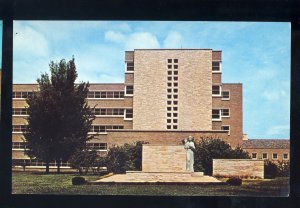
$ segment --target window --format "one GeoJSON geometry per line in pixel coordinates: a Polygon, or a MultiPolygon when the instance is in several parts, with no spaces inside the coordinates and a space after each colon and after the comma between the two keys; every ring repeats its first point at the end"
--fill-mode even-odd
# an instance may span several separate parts
{"type": "Polygon", "coordinates": [[[286,153],[283,154],[283,159],[285,160],[289,159],[288,156],[288,154],[286,153]]]}
{"type": "Polygon", "coordinates": [[[177,119],[173,119],[173,123],[177,123],[179,121],[177,119]]]}
{"type": "Polygon", "coordinates": [[[228,131],[228,135],[230,135],[230,126],[228,125],[222,125],[221,128],[221,130],[228,131]]]}
{"type": "Polygon", "coordinates": [[[28,115],[27,109],[25,108],[13,108],[12,113],[12,115],[28,115]]]}
{"type": "Polygon", "coordinates": [[[172,75],[172,71],[168,71],[168,75],[172,75]]]}
{"type": "Polygon", "coordinates": [[[167,111],[171,111],[173,109],[171,107],[167,107],[167,111]]]}
{"type": "Polygon", "coordinates": [[[177,129],[177,125],[173,125],[173,129],[177,129]]]}
{"type": "Polygon", "coordinates": [[[15,133],[22,133],[26,132],[27,125],[13,125],[12,127],[12,131],[15,133]]]}
{"type": "Polygon", "coordinates": [[[90,99],[107,99],[105,98],[111,99],[124,98],[124,92],[122,91],[106,91],[108,92],[104,91],[91,91],[89,92],[88,93],[87,98],[90,99]]]}
{"type": "Polygon", "coordinates": [[[178,83],[174,83],[174,85],[173,83],[174,87],[178,87],[178,83]]]}
{"type": "Polygon", "coordinates": [[[220,110],[218,109],[213,109],[212,112],[212,120],[221,120],[220,110]]]}
{"type": "Polygon", "coordinates": [[[32,96],[34,92],[23,92],[19,91],[17,92],[13,92],[12,95],[13,98],[20,98],[24,99],[28,98],[32,96]]]}
{"type": "Polygon", "coordinates": [[[215,96],[220,96],[221,94],[221,86],[219,85],[213,85],[212,88],[212,95],[215,96]]]}
{"type": "Polygon", "coordinates": [[[97,151],[102,150],[107,150],[107,143],[87,143],[86,145],[87,149],[94,150],[99,150],[97,151]]]}
{"type": "Polygon", "coordinates": [[[178,63],[178,59],[173,59],[174,63],[178,63]]]}
{"type": "Polygon", "coordinates": [[[172,65],[168,65],[168,69],[172,69],[172,65]]]}
{"type": "Polygon", "coordinates": [[[172,63],[172,59],[168,59],[168,63],[172,63]]]}
{"type": "Polygon", "coordinates": [[[273,159],[278,159],[278,154],[277,153],[273,153],[272,156],[273,159]]]}
{"type": "Polygon", "coordinates": [[[252,153],[252,157],[253,159],[257,159],[257,153],[252,153]]]}
{"type": "Polygon", "coordinates": [[[133,117],[133,109],[126,109],[125,112],[126,112],[125,115],[125,119],[130,119],[130,121],[133,117]]]}
{"type": "Polygon", "coordinates": [[[12,149],[16,149],[21,150],[27,149],[26,148],[27,143],[25,142],[12,142],[12,149]]]}
{"type": "Polygon", "coordinates": [[[266,153],[262,153],[262,159],[268,159],[268,154],[266,153]]]}
{"type": "Polygon", "coordinates": [[[134,63],[132,62],[126,62],[126,71],[129,72],[133,72],[134,70],[134,63]]]}
{"type": "Polygon", "coordinates": [[[102,98],[105,98],[106,97],[106,93],[104,92],[94,92],[95,94],[95,98],[101,98],[101,97],[101,93],[103,97],[102,98]]]}
{"type": "Polygon", "coordinates": [[[212,64],[212,72],[221,72],[221,62],[215,61],[213,61],[212,64]]]}
{"type": "Polygon", "coordinates": [[[167,129],[171,129],[171,125],[167,125],[167,129]]]}
{"type": "Polygon", "coordinates": [[[222,91],[222,100],[230,100],[230,92],[228,91],[222,91]]]}
{"type": "Polygon", "coordinates": [[[171,119],[167,119],[167,123],[171,123],[171,119]]]}
{"type": "Polygon", "coordinates": [[[109,98],[114,98],[114,92],[107,92],[107,93],[106,97],[109,98]]]}
{"type": "Polygon", "coordinates": [[[230,110],[228,109],[221,109],[221,113],[222,117],[230,117],[230,110]]]}
{"type": "Polygon", "coordinates": [[[126,95],[133,95],[133,86],[131,85],[129,86],[125,86],[126,90],[125,89],[126,95]]]}
{"type": "Polygon", "coordinates": [[[178,69],[178,65],[174,65],[174,69],[178,69]]]}
{"type": "Polygon", "coordinates": [[[90,134],[91,133],[104,133],[108,130],[113,129],[123,129],[124,127],[120,125],[111,125],[113,126],[109,125],[93,125],[91,128],[90,134]]]}

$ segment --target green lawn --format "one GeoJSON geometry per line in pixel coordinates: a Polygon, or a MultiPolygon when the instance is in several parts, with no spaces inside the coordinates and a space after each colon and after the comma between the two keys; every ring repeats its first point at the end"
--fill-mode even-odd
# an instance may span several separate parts
{"type": "MultiPolygon", "coordinates": [[[[216,185],[76,185],[78,186],[72,185],[71,181],[72,177],[77,176],[75,173],[67,174],[53,174],[46,175],[43,173],[13,172],[12,179],[12,193],[15,194],[82,194],[105,195],[170,195],[177,196],[192,195],[214,196],[218,195],[235,196],[287,196],[289,192],[289,178],[279,178],[272,180],[244,180],[242,186],[216,185]]],[[[100,176],[83,176],[90,181],[97,180],[100,176]]]]}

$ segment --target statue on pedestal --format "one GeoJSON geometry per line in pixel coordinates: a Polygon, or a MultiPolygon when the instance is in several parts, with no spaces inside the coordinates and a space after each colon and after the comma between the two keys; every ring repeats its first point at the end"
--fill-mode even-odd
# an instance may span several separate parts
{"type": "Polygon", "coordinates": [[[190,136],[186,139],[184,139],[184,147],[187,151],[186,150],[187,155],[187,159],[186,168],[187,171],[194,172],[194,166],[193,168],[194,162],[194,153],[195,149],[194,140],[192,136],[190,136]]]}

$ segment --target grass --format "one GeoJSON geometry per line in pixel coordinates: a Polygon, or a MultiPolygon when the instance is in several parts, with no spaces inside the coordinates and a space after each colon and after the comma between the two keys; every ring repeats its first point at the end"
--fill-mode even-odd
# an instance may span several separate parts
{"type": "MultiPolygon", "coordinates": [[[[180,196],[221,196],[287,196],[289,192],[289,178],[277,178],[273,180],[243,180],[242,186],[216,185],[136,185],[72,185],[71,181],[73,177],[78,175],[73,173],[65,174],[52,174],[21,172],[13,172],[12,179],[12,194],[71,194],[94,195],[157,195],[180,196]]],[[[86,180],[93,181],[99,179],[99,176],[90,175],[84,176],[86,180]]]]}

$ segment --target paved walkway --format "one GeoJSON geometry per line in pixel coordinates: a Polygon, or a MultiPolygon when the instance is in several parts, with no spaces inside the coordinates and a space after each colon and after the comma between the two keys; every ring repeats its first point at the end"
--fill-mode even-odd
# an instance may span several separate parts
{"type": "Polygon", "coordinates": [[[190,173],[186,172],[182,173],[166,173],[144,172],[138,172],[130,171],[132,172],[128,172],[125,174],[119,174],[113,175],[90,183],[95,184],[113,184],[117,183],[124,184],[160,184],[221,184],[222,182],[213,177],[209,176],[203,176],[203,173],[190,173]]]}

